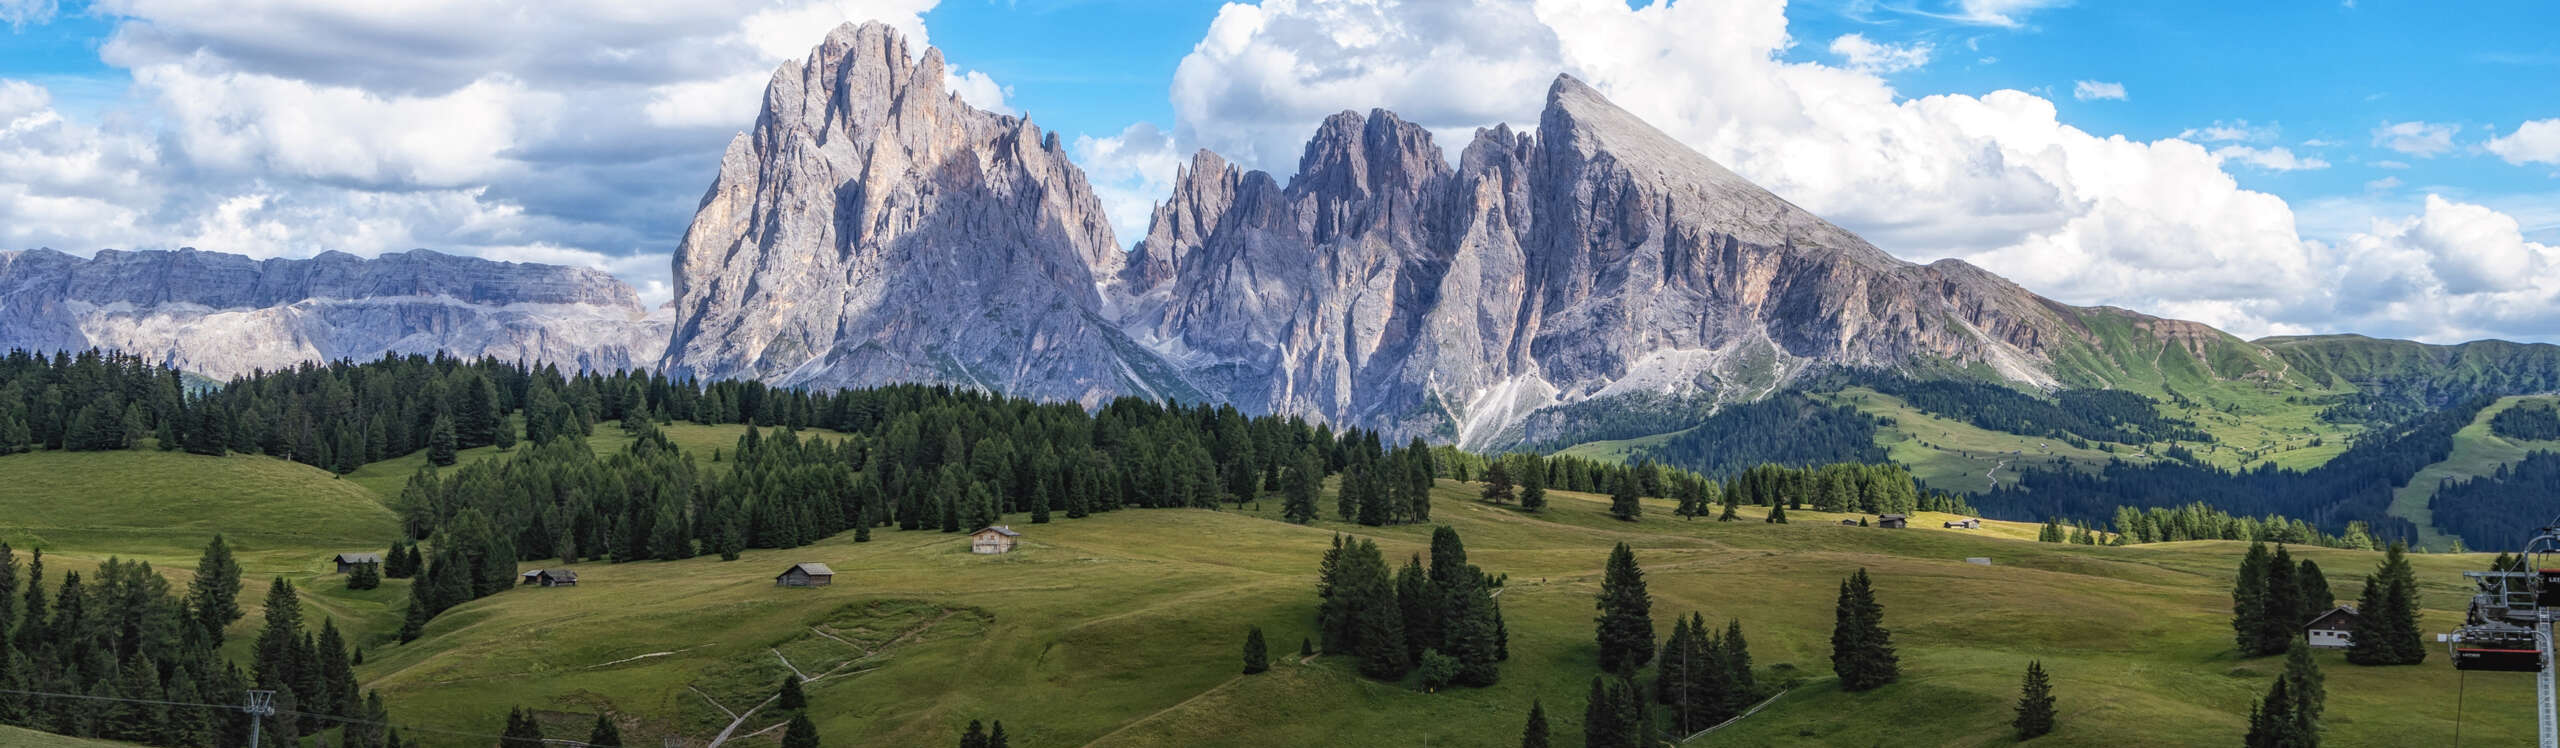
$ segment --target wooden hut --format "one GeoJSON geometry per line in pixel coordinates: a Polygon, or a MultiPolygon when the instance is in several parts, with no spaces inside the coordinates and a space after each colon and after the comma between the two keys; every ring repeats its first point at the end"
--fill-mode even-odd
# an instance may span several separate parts
{"type": "Polygon", "coordinates": [[[520,573],[521,585],[537,585],[543,587],[552,587],[575,586],[577,582],[577,574],[571,569],[538,569],[520,573]]]}
{"type": "Polygon", "coordinates": [[[372,553],[340,553],[333,557],[337,573],[350,573],[357,565],[366,564],[380,564],[382,560],[380,554],[372,553]]]}
{"type": "Polygon", "coordinates": [[[814,562],[797,563],[776,577],[776,585],[781,586],[810,587],[831,585],[833,572],[826,564],[814,562]]]}
{"type": "Polygon", "coordinates": [[[1902,514],[1884,514],[1879,517],[1878,526],[1891,529],[1901,529],[1907,526],[1907,516],[1902,514]]]}
{"type": "Polygon", "coordinates": [[[999,525],[981,528],[971,533],[971,551],[977,554],[998,554],[1007,553],[1015,548],[1020,534],[1006,526],[999,525]]]}
{"type": "Polygon", "coordinates": [[[1942,527],[1946,529],[1966,529],[1968,530],[1979,529],[1981,520],[1974,518],[1959,519],[1961,520],[1947,521],[1942,523],[1942,527]]]}
{"type": "Polygon", "coordinates": [[[2360,614],[2355,607],[2340,605],[2316,617],[2305,625],[2308,646],[2316,648],[2344,649],[2351,647],[2353,638],[2352,630],[2360,614]]]}

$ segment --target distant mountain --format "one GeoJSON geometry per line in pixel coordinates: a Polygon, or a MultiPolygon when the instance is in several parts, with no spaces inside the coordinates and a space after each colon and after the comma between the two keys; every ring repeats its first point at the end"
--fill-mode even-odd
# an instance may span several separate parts
{"type": "Polygon", "coordinates": [[[616,369],[651,365],[666,344],[667,324],[643,310],[630,286],[607,274],[589,269],[489,261],[419,250],[367,259],[333,251],[308,259],[258,259],[215,251],[102,251],[88,259],[43,249],[0,252],[0,349],[61,350],[116,349],[217,379],[309,361],[374,358],[387,353],[449,353],[556,364],[566,369],[616,369]]]}
{"type": "Polygon", "coordinates": [[[1287,185],[1204,152],[1194,156],[1133,253],[1119,253],[1083,175],[1027,121],[975,110],[944,91],[938,51],[914,59],[893,30],[873,24],[839,28],[805,60],[777,70],[754,129],[737,136],[676,257],[678,323],[665,365],[672,375],[747,376],[782,384],[846,385],[922,380],[1094,403],[1117,394],[1227,401],[1248,412],[1295,414],[1483,448],[1552,439],[1573,425],[1554,416],[1579,403],[1756,399],[1811,369],[1846,366],[1925,369],[2036,385],[2133,386],[2193,377],[2286,377],[2274,355],[2203,325],[2054,303],[1964,262],[1908,263],[1764,190],[1642,122],[1570,76],[1555,81],[1535,137],[1503,126],[1479,131],[1452,168],[1426,130],[1383,110],[1335,115],[1319,127],[1287,185]]]}

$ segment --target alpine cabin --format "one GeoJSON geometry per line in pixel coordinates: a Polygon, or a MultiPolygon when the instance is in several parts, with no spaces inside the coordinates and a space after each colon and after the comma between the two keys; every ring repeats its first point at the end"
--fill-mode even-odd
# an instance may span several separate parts
{"type": "Polygon", "coordinates": [[[1902,514],[1884,514],[1879,517],[1877,526],[1890,529],[1904,529],[1907,525],[1907,516],[1902,514]]]}
{"type": "Polygon", "coordinates": [[[971,533],[971,551],[976,554],[997,554],[1008,553],[1014,549],[1021,534],[1005,526],[999,525],[982,528],[971,533]]]}
{"type": "Polygon", "coordinates": [[[797,563],[776,577],[776,585],[781,586],[808,587],[832,585],[833,572],[826,564],[814,562],[797,563]]]}
{"type": "Polygon", "coordinates": [[[576,586],[577,576],[573,570],[563,569],[538,569],[520,573],[521,585],[537,585],[543,587],[553,587],[576,586]]]}
{"type": "Polygon", "coordinates": [[[352,572],[355,567],[362,564],[373,564],[378,565],[382,562],[381,555],[374,553],[340,553],[333,557],[337,573],[343,574],[352,572]]]}
{"type": "Polygon", "coordinates": [[[2353,638],[2352,631],[2359,614],[2356,607],[2341,605],[2316,617],[2306,624],[2305,628],[2308,646],[2315,648],[2344,649],[2351,647],[2353,638]]]}

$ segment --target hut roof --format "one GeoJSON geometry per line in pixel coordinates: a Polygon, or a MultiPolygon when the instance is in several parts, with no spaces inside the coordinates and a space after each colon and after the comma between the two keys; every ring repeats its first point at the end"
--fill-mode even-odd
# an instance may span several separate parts
{"type": "Polygon", "coordinates": [[[985,527],[972,531],[971,535],[987,532],[993,532],[1010,537],[1019,537],[1020,533],[1012,530],[1007,526],[998,525],[985,527]]]}
{"type": "Polygon", "coordinates": [[[381,556],[376,553],[341,553],[334,557],[335,561],[341,563],[381,563],[381,556]]]}
{"type": "Polygon", "coordinates": [[[812,576],[832,576],[834,572],[825,563],[811,562],[802,562],[794,565],[786,570],[784,574],[797,570],[812,576]]]}
{"type": "Polygon", "coordinates": [[[541,574],[555,581],[575,582],[578,576],[574,570],[564,569],[551,569],[549,570],[541,570],[541,574]]]}

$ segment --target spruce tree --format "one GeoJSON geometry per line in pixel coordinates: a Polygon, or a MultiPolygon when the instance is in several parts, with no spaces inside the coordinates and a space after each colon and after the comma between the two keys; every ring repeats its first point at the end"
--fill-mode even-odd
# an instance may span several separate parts
{"type": "Polygon", "coordinates": [[[1250,626],[1243,648],[1243,674],[1257,674],[1269,670],[1269,660],[1263,632],[1258,626],[1250,626]]]}
{"type": "Polygon", "coordinates": [[[2050,733],[2053,729],[2056,714],[2050,681],[2039,661],[2032,661],[2026,669],[2012,724],[2020,740],[2030,739],[2050,733]]]}
{"type": "Polygon", "coordinates": [[[1492,503],[1501,504],[1510,503],[1514,498],[1514,488],[1512,480],[1501,459],[1497,458],[1491,461],[1483,477],[1484,486],[1481,493],[1481,500],[1492,503]]]}
{"type": "Polygon", "coordinates": [[[190,616],[209,642],[219,642],[227,626],[245,615],[236,600],[241,587],[240,569],[223,537],[217,534],[208,544],[195,569],[195,576],[190,580],[186,605],[190,616]]]}
{"type": "Polygon", "coordinates": [[[1764,518],[1765,523],[1785,524],[1789,523],[1785,512],[1785,506],[1781,503],[1773,502],[1764,518]]]}
{"type": "Polygon", "coordinates": [[[1304,455],[1287,466],[1283,481],[1283,517],[1288,521],[1299,524],[1308,524],[1318,516],[1317,500],[1321,482],[1321,469],[1313,455],[1304,455]]]}
{"type": "Polygon", "coordinates": [[[1600,611],[1595,632],[1599,653],[1599,665],[1603,671],[1623,677],[1630,676],[1652,659],[1655,650],[1654,631],[1650,614],[1651,600],[1642,571],[1637,564],[1629,546],[1622,542],[1615,546],[1606,564],[1602,586],[1594,606],[1600,611]]]}
{"type": "Polygon", "coordinates": [[[1636,748],[1642,744],[1640,700],[1624,679],[1605,675],[1593,677],[1584,720],[1585,748],[1636,748]]]}
{"type": "Polygon", "coordinates": [[[1882,609],[1874,599],[1871,581],[1863,567],[1841,585],[1833,635],[1833,668],[1845,691],[1865,691],[1891,683],[1898,679],[1898,658],[1890,644],[1889,631],[1882,626],[1882,609]]]}
{"type": "Polygon", "coordinates": [[[781,748],[820,748],[820,741],[816,728],[804,711],[794,714],[787,727],[781,742],[781,748]]]}
{"type": "Polygon", "coordinates": [[[1726,684],[1725,703],[1719,713],[1728,717],[1738,715],[1751,706],[1758,699],[1759,691],[1752,669],[1752,659],[1738,619],[1729,619],[1728,627],[1719,642],[1722,650],[1717,657],[1717,662],[1727,670],[1722,681],[1726,684]]]}
{"type": "Polygon", "coordinates": [[[2314,617],[2337,607],[2334,594],[2319,566],[2309,558],[2301,560],[2297,572],[2297,581],[2301,587],[2305,608],[2309,615],[2304,622],[2308,623],[2308,617],[2314,617]]]}
{"type": "Polygon", "coordinates": [[[2231,625],[2234,631],[2236,647],[2245,656],[2259,655],[2263,621],[2266,616],[2266,570],[2270,560],[2264,543],[2252,542],[2237,571],[2232,596],[2233,603],[2231,625]]]}
{"type": "Polygon", "coordinates": [[[1621,474],[1612,487],[1610,512],[1614,518],[1624,521],[1635,521],[1642,513],[1636,481],[1631,475],[1621,474]]]}
{"type": "Polygon", "coordinates": [[[958,742],[959,748],[986,748],[987,740],[983,723],[974,719],[969,722],[958,742]]]}
{"type": "Polygon", "coordinates": [[[346,588],[350,590],[368,590],[377,588],[381,582],[380,567],[379,563],[359,563],[352,568],[346,579],[346,588]]]}
{"type": "Polygon", "coordinates": [[[795,711],[807,709],[807,701],[799,676],[795,674],[787,674],[782,677],[776,699],[778,709],[795,711]]]}
{"type": "Polygon", "coordinates": [[[2296,575],[2298,568],[2286,547],[2279,543],[2267,563],[2265,591],[2257,654],[2268,655],[2283,653],[2288,642],[2302,637],[2302,627],[2309,618],[2300,583],[2296,575]]]}
{"type": "Polygon", "coordinates": [[[1545,489],[1546,483],[1546,473],[1542,458],[1530,454],[1522,462],[1522,468],[1517,478],[1520,485],[1519,499],[1521,508],[1526,511],[1535,512],[1541,511],[1547,504],[1545,489]]]}
{"type": "Polygon", "coordinates": [[[992,722],[987,741],[987,748],[1009,748],[1009,739],[1001,721],[997,720],[992,722]]]}
{"type": "Polygon", "coordinates": [[[443,415],[436,415],[430,422],[427,451],[428,462],[436,466],[453,466],[457,460],[456,454],[457,444],[454,424],[451,418],[443,415]]]}
{"type": "Polygon", "coordinates": [[[511,709],[507,717],[506,727],[500,741],[501,748],[543,748],[545,737],[535,716],[521,709],[511,709]]]}
{"type": "Polygon", "coordinates": [[[2416,582],[2403,543],[2394,540],[2377,572],[2367,577],[2347,656],[2349,662],[2361,665],[2407,665],[2422,662],[2426,653],[2417,627],[2416,582]]]}
{"type": "Polygon", "coordinates": [[[606,715],[599,712],[595,725],[586,741],[589,748],[621,748],[621,740],[617,725],[606,715]]]}
{"type": "Polygon", "coordinates": [[[1551,748],[1551,740],[1550,731],[1541,702],[1533,699],[1532,709],[1527,718],[1520,744],[1522,748],[1551,748]]]}
{"type": "Polygon", "coordinates": [[[2309,647],[2303,639],[2296,638],[2288,649],[2285,672],[2281,676],[2293,697],[2298,719],[2316,725],[2325,708],[2325,676],[2321,673],[2309,647]]]}
{"type": "Polygon", "coordinates": [[[1728,487],[1723,493],[1722,510],[1718,517],[1718,521],[1735,521],[1738,517],[1738,506],[1740,502],[1740,492],[1728,487]]]}

